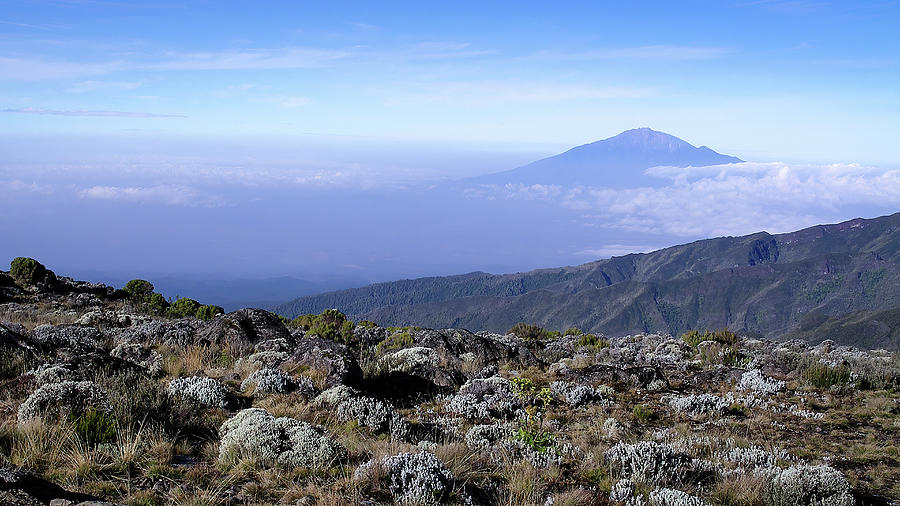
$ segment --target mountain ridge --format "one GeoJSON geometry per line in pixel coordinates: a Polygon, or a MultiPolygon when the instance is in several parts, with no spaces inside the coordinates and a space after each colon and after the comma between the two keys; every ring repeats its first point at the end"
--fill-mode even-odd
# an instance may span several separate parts
{"type": "Polygon", "coordinates": [[[691,328],[730,328],[777,338],[793,332],[804,315],[813,311],[835,319],[855,311],[877,311],[900,307],[900,213],[871,219],[857,218],[840,223],[815,226],[783,234],[756,233],[744,236],[705,239],[646,253],[637,253],[576,265],[508,274],[470,273],[456,276],[423,278],[375,284],[364,287],[299,298],[276,307],[275,311],[289,317],[336,307],[356,319],[370,319],[382,325],[418,324],[438,328],[459,326],[504,331],[519,320],[561,330],[570,326],[611,335],[656,331],[677,334],[691,328]]]}

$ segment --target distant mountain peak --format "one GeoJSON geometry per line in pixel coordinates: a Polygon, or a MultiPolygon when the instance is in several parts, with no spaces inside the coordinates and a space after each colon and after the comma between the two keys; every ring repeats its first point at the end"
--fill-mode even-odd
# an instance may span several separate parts
{"type": "Polygon", "coordinates": [[[697,147],[673,135],[646,127],[628,130],[609,138],[574,147],[560,154],[539,160],[515,169],[473,178],[471,182],[483,184],[547,184],[569,186],[580,185],[619,188],[660,185],[663,180],[644,174],[645,170],[656,166],[695,167],[742,162],[739,158],[718,153],[705,146],[697,147]]]}
{"type": "Polygon", "coordinates": [[[643,127],[625,131],[615,136],[593,143],[591,144],[604,143],[613,146],[624,148],[639,148],[672,152],[682,149],[695,147],[679,138],[665,132],[657,131],[647,127],[643,127]]]}

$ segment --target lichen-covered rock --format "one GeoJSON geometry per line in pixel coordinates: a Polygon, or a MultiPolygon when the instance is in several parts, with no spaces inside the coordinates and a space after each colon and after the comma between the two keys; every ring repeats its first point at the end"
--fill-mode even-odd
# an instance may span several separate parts
{"type": "Polygon", "coordinates": [[[257,342],[281,339],[289,341],[293,340],[292,336],[278,316],[268,311],[260,309],[244,308],[206,322],[196,331],[195,339],[198,343],[205,344],[230,345],[237,349],[252,348],[257,342]]]}
{"type": "Polygon", "coordinates": [[[181,397],[196,403],[202,407],[227,408],[229,399],[229,393],[225,385],[219,381],[212,378],[200,376],[195,376],[191,377],[179,378],[170,381],[167,387],[167,391],[170,395],[181,397]]]}
{"type": "Polygon", "coordinates": [[[55,484],[18,467],[6,464],[0,464],[0,504],[7,506],[26,506],[52,504],[91,505],[102,505],[111,504],[98,501],[90,495],[81,493],[68,491],[55,484]]]}
{"type": "Polygon", "coordinates": [[[329,387],[341,384],[355,385],[362,380],[363,374],[356,359],[345,345],[329,340],[316,337],[306,337],[299,340],[291,359],[299,365],[306,366],[320,371],[325,374],[325,384],[329,387]]]}
{"type": "Polygon", "coordinates": [[[517,397],[509,380],[498,376],[484,379],[473,379],[465,383],[456,395],[452,396],[445,407],[447,411],[460,415],[468,419],[473,420],[492,418],[510,418],[515,416],[522,407],[521,400],[517,397]]]}
{"type": "Polygon", "coordinates": [[[109,355],[135,365],[145,370],[151,375],[157,375],[162,372],[163,360],[161,355],[153,349],[138,343],[130,342],[122,342],[112,349],[109,355]]]}
{"type": "Polygon", "coordinates": [[[274,416],[261,408],[250,408],[241,411],[221,425],[219,430],[220,438],[220,461],[235,453],[255,458],[267,464],[291,467],[318,468],[326,466],[345,455],[345,449],[321,428],[292,418],[274,416]]]}
{"type": "Polygon", "coordinates": [[[63,418],[70,415],[76,416],[90,409],[105,412],[112,411],[108,396],[102,388],[92,381],[63,381],[56,383],[51,383],[44,385],[34,392],[18,407],[18,422],[23,423],[39,417],[63,418]]]}
{"type": "Polygon", "coordinates": [[[342,402],[348,399],[361,395],[359,391],[351,387],[344,385],[336,385],[322,392],[314,399],[314,403],[318,406],[323,407],[335,407],[342,402]]]}
{"type": "Polygon", "coordinates": [[[114,327],[130,327],[130,326],[149,322],[152,318],[142,315],[130,314],[107,310],[94,310],[86,313],[74,322],[77,324],[85,326],[114,327]]]}
{"type": "Polygon", "coordinates": [[[840,472],[833,468],[825,465],[797,465],[775,473],[769,482],[765,492],[767,503],[773,506],[852,506],[856,504],[847,480],[840,472]]]}
{"type": "Polygon", "coordinates": [[[370,461],[359,466],[354,474],[354,479],[358,481],[370,480],[374,477],[383,476],[394,501],[397,505],[430,505],[439,504],[447,498],[452,490],[453,476],[442,461],[431,453],[423,451],[418,453],[403,453],[370,461]]]}

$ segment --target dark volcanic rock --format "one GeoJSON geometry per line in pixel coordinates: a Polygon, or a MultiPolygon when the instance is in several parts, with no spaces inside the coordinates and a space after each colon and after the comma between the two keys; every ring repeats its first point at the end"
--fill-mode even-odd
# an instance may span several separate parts
{"type": "Polygon", "coordinates": [[[642,366],[623,368],[606,364],[597,364],[585,368],[575,369],[563,369],[558,372],[559,376],[581,383],[595,384],[600,383],[620,383],[632,388],[647,388],[655,383],[658,388],[668,388],[670,384],[660,368],[652,366],[642,366]]]}
{"type": "Polygon", "coordinates": [[[363,374],[358,362],[348,348],[342,344],[317,337],[302,338],[298,341],[291,359],[298,364],[319,370],[326,375],[326,388],[340,384],[357,385],[361,381],[363,374]]]}
{"type": "MultiPolygon", "coordinates": [[[[0,468],[0,503],[9,506],[20,506],[43,505],[48,504],[56,499],[72,501],[64,504],[75,504],[90,501],[97,501],[97,499],[89,495],[68,491],[53,483],[38,477],[17,467],[3,464],[0,468]]],[[[93,503],[97,504],[109,504],[107,503],[93,503]]]]}
{"type": "Polygon", "coordinates": [[[291,334],[282,322],[275,314],[259,309],[243,309],[215,318],[206,323],[198,329],[195,335],[195,340],[200,343],[222,345],[226,343],[239,348],[252,347],[256,342],[278,339],[291,339],[291,334]]]}

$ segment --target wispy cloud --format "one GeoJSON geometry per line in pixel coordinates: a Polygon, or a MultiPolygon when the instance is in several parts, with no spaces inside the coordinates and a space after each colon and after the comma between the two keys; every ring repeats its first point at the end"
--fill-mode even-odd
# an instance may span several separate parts
{"type": "Polygon", "coordinates": [[[138,68],[153,70],[244,70],[289,69],[316,67],[349,57],[353,54],[346,51],[294,47],[273,49],[256,49],[233,51],[178,53],[169,53],[161,61],[139,65],[138,68]]]}
{"type": "Polygon", "coordinates": [[[311,102],[310,98],[302,96],[282,96],[280,97],[274,97],[268,100],[283,108],[295,108],[307,105],[311,102]]]}
{"type": "Polygon", "coordinates": [[[706,60],[720,58],[732,52],[734,48],[726,47],[712,47],[669,45],[646,45],[642,46],[615,48],[604,48],[578,52],[565,52],[543,51],[533,54],[532,57],[549,59],[580,60],[642,59],[647,60],[706,60]]]}
{"type": "Polygon", "coordinates": [[[585,256],[595,258],[605,258],[613,256],[620,256],[635,253],[644,253],[659,249],[664,246],[658,245],[636,244],[607,244],[594,248],[589,248],[576,252],[577,255],[585,256]]]}
{"type": "Polygon", "coordinates": [[[177,185],[157,185],[148,187],[132,186],[95,186],[84,189],[77,193],[80,198],[87,199],[117,201],[147,204],[157,204],[175,206],[200,207],[217,207],[223,205],[224,201],[220,198],[202,194],[189,187],[177,185]]]}
{"type": "Polygon", "coordinates": [[[171,114],[160,114],[144,112],[113,111],[95,110],[58,110],[39,108],[10,108],[1,110],[0,112],[40,115],[72,116],[95,117],[115,117],[138,118],[187,118],[183,115],[171,114]]]}
{"type": "Polygon", "coordinates": [[[22,58],[0,57],[0,80],[33,80],[56,79],[68,79],[106,74],[124,68],[123,62],[86,62],[52,61],[36,58],[22,58]]]}
{"type": "Polygon", "coordinates": [[[110,81],[89,80],[74,83],[64,90],[71,93],[83,93],[97,91],[125,91],[137,89],[144,84],[140,82],[110,81]]]}
{"type": "Polygon", "coordinates": [[[489,104],[555,102],[578,100],[629,98],[647,97],[654,93],[651,89],[645,88],[614,86],[599,86],[583,84],[572,84],[548,82],[536,82],[492,80],[481,81],[421,83],[413,89],[405,92],[400,91],[388,98],[388,105],[401,105],[431,103],[448,103],[474,105],[489,104]]]}

